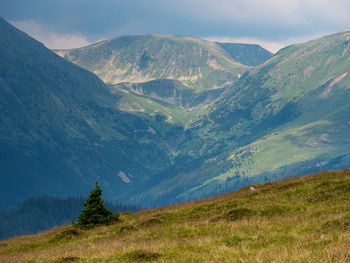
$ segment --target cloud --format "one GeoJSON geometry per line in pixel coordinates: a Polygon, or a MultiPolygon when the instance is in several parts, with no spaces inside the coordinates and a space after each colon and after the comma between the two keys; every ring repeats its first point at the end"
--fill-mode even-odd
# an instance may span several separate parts
{"type": "Polygon", "coordinates": [[[281,46],[289,44],[292,39],[306,38],[326,32],[334,33],[348,28],[350,24],[350,17],[348,13],[350,6],[350,0],[208,0],[98,0],[62,0],[58,1],[36,0],[31,1],[23,0],[0,1],[0,10],[5,19],[12,21],[25,21],[35,23],[44,29],[43,32],[28,32],[52,47],[58,43],[73,43],[76,47],[85,41],[94,42],[99,39],[112,38],[122,35],[143,34],[147,33],[201,36],[212,36],[251,39],[255,39],[266,42],[267,47],[274,50],[281,46]]]}
{"type": "Polygon", "coordinates": [[[59,34],[51,31],[47,29],[41,25],[31,20],[26,21],[12,21],[11,24],[12,24],[32,37],[41,42],[47,47],[51,49],[65,49],[81,47],[90,44],[90,43],[85,37],[78,34],[59,34]]]}

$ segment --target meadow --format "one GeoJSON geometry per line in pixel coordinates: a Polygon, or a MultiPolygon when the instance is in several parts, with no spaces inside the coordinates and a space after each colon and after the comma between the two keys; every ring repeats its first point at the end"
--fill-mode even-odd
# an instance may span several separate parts
{"type": "Polygon", "coordinates": [[[15,237],[0,243],[0,262],[141,262],[350,262],[350,170],[342,170],[319,173],[280,181],[254,185],[255,191],[251,191],[248,186],[237,191],[204,200],[179,204],[166,207],[146,210],[135,213],[120,213],[120,221],[107,226],[102,226],[87,230],[67,225],[34,235],[15,237]]]}

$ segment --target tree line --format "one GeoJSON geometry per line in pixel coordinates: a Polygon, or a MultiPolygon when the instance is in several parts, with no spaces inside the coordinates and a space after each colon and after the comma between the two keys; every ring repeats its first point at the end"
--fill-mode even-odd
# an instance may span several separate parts
{"type": "MultiPolygon", "coordinates": [[[[79,197],[71,197],[63,199],[58,197],[46,196],[41,196],[36,198],[31,198],[19,204],[16,208],[6,211],[0,211],[0,240],[6,239],[13,236],[36,233],[53,227],[71,223],[77,219],[84,207],[84,202],[87,198],[79,197]]],[[[115,213],[118,212],[136,212],[142,208],[139,206],[129,205],[118,203],[114,203],[106,201],[104,204],[106,208],[115,213]]]]}

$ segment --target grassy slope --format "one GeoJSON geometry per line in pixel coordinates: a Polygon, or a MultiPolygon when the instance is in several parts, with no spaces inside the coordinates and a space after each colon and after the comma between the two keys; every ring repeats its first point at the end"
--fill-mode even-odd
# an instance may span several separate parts
{"type": "Polygon", "coordinates": [[[310,167],[324,170],[336,167],[347,167],[349,163],[349,110],[348,98],[350,93],[350,46],[349,42],[350,32],[346,31],[302,44],[288,47],[276,54],[271,60],[259,67],[250,75],[240,81],[236,88],[215,104],[206,124],[199,126],[198,130],[203,138],[217,138],[219,144],[225,141],[228,147],[222,149],[221,153],[207,162],[207,167],[205,171],[209,176],[199,185],[181,196],[188,198],[194,198],[231,188],[244,178],[250,177],[250,180],[260,181],[289,176],[310,171],[310,167]],[[210,177],[212,173],[207,171],[217,171],[218,163],[229,168],[224,171],[220,171],[218,176],[210,177]],[[240,177],[237,181],[236,176],[240,177]]]}
{"type": "Polygon", "coordinates": [[[173,105],[168,103],[162,103],[162,101],[157,100],[130,92],[116,87],[113,92],[120,95],[120,99],[118,102],[118,109],[143,116],[154,116],[158,113],[162,114],[168,122],[173,123],[181,124],[185,126],[186,124],[191,122],[195,118],[196,118],[200,111],[200,109],[195,109],[191,110],[177,105],[173,105]]]}
{"type": "Polygon", "coordinates": [[[112,92],[119,94],[120,98],[118,102],[118,108],[124,111],[131,112],[148,116],[153,116],[159,113],[164,115],[169,123],[179,123],[185,126],[193,121],[199,116],[203,115],[208,109],[208,105],[214,101],[221,95],[225,88],[215,89],[197,93],[185,86],[178,80],[160,79],[142,83],[122,83],[111,86],[112,92]]]}
{"type": "Polygon", "coordinates": [[[76,262],[137,262],[144,261],[167,262],[349,262],[350,224],[350,170],[322,173],[254,186],[257,190],[251,194],[248,188],[209,199],[170,206],[165,208],[148,210],[133,214],[121,213],[121,222],[89,230],[74,229],[70,226],[59,227],[37,235],[17,237],[0,243],[0,262],[68,262],[68,257],[77,257],[76,262]]]}
{"type": "Polygon", "coordinates": [[[211,105],[212,112],[196,122],[192,122],[192,132],[200,136],[192,138],[184,144],[187,153],[199,159],[186,167],[180,165],[163,181],[147,192],[148,196],[170,193],[178,200],[196,199],[239,187],[253,181],[258,182],[321,170],[349,167],[350,160],[349,143],[350,124],[349,120],[350,108],[348,102],[350,94],[350,80],[349,31],[347,31],[284,49],[269,61],[241,80],[220,99],[211,105]]]}

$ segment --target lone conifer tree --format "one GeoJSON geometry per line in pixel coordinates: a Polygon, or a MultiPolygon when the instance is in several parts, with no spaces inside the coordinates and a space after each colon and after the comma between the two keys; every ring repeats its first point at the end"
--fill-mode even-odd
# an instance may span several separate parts
{"type": "Polygon", "coordinates": [[[111,223],[113,221],[117,221],[119,216],[118,214],[114,214],[104,206],[103,200],[101,199],[102,191],[100,187],[96,181],[96,188],[90,191],[89,197],[84,203],[85,208],[82,211],[77,221],[77,225],[87,228],[91,228],[95,226],[111,223]]]}

